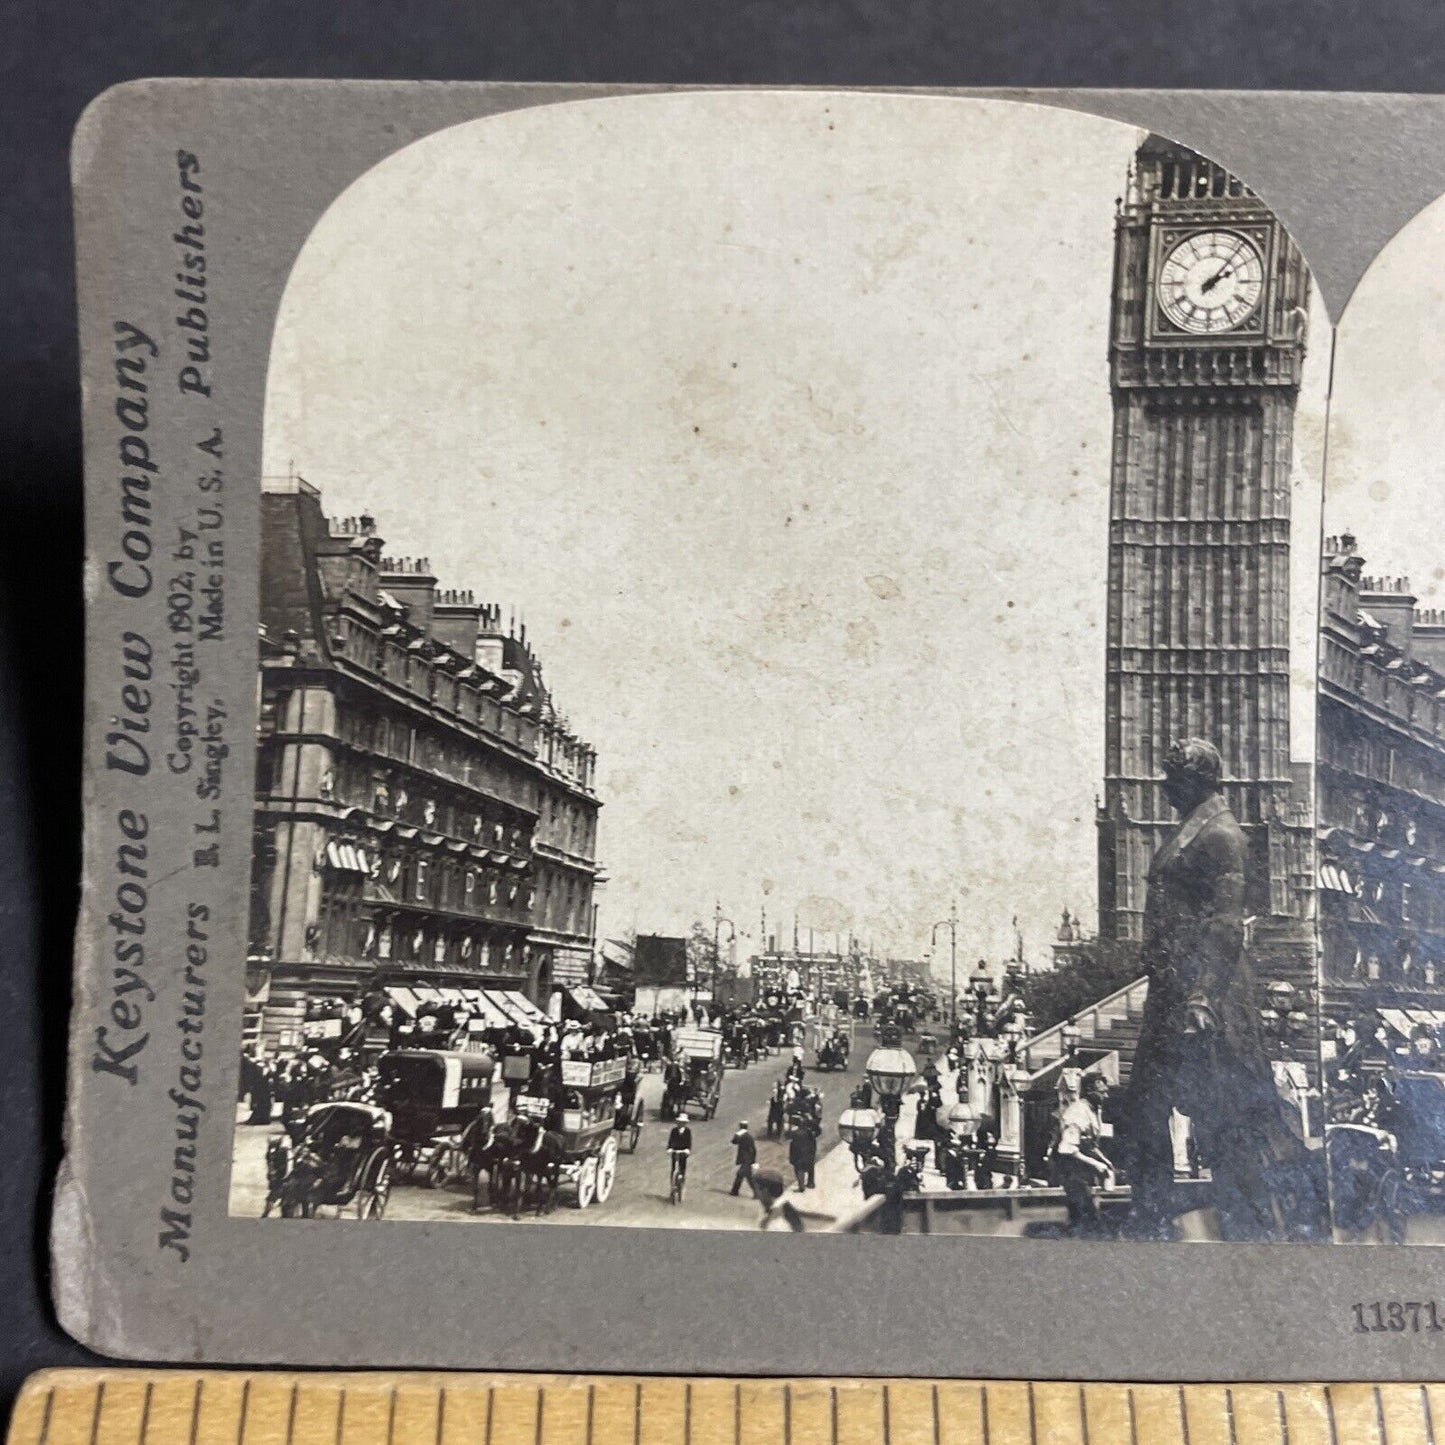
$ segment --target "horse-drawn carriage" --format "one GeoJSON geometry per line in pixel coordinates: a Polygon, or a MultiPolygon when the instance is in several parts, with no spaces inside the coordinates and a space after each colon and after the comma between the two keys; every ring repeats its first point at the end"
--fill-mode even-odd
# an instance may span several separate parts
{"type": "Polygon", "coordinates": [[[347,1101],[314,1103],[269,1141],[266,1158],[268,1190],[262,1217],[267,1217],[275,1207],[284,1218],[314,1218],[319,1208],[335,1208],[338,1217],[349,1215],[362,1220],[382,1218],[389,1196],[392,1182],[391,1119],[386,1110],[372,1105],[347,1101]]]}
{"type": "Polygon", "coordinates": [[[625,1073],[624,1060],[562,1060],[560,1098],[524,1092],[516,1100],[516,1118],[496,1128],[485,1151],[476,1156],[482,1168],[489,1168],[492,1205],[515,1214],[532,1203],[539,1214],[550,1208],[561,1188],[573,1189],[575,1206],[581,1210],[609,1198],[615,1182],[617,1165],[617,1098],[625,1073]]]}
{"type": "Polygon", "coordinates": [[[387,1052],[378,1060],[378,1099],[392,1117],[391,1135],[395,1165],[414,1177],[421,1170],[426,1185],[433,1187],[468,1177],[474,1130],[489,1130],[495,1060],[490,1053],[407,1049],[387,1052]]]}
{"type": "Polygon", "coordinates": [[[681,1028],[674,1032],[674,1057],[667,1065],[664,1076],[664,1093],[661,1108],[662,1118],[681,1119],[691,1110],[698,1110],[704,1119],[713,1119],[719,1103],[724,1073],[722,1035],[716,1031],[698,1028],[681,1028]]]}
{"type": "Polygon", "coordinates": [[[815,1068],[820,1071],[847,1070],[851,1044],[847,1034],[841,1030],[836,1030],[820,1041],[816,1051],[815,1068]]]}

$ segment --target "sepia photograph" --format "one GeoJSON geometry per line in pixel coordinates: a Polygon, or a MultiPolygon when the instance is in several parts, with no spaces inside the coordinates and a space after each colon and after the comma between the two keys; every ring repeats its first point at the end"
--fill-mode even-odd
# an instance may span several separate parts
{"type": "Polygon", "coordinates": [[[277,314],[266,383],[259,570],[258,715],[246,994],[229,1192],[233,1217],[1172,1241],[1324,1242],[1346,1230],[1428,1238],[1445,1162],[1387,1111],[1445,1096],[1445,885],[1429,849],[1445,786],[1437,712],[1445,695],[1445,567],[1428,545],[1428,356],[1402,387],[1390,307],[1416,306],[1378,261],[1350,306],[1328,411],[1332,334],[1302,253],[1266,200],[1219,163],[1158,134],[1058,108],[954,97],[735,92],[637,96],[541,106],[454,126],[400,148],[343,190],[301,248],[277,314]],[[1365,1198],[1341,1215],[1341,1179],[1365,1198]]]}
{"type": "Polygon", "coordinates": [[[1445,529],[1440,525],[1438,427],[1445,394],[1439,381],[1445,296],[1438,269],[1445,258],[1445,209],[1438,201],[1413,219],[1376,259],[1351,299],[1338,328],[1325,486],[1319,657],[1318,826],[1320,857],[1322,1038],[1336,1238],[1361,1243],[1445,1243],[1445,737],[1445,529]]]}

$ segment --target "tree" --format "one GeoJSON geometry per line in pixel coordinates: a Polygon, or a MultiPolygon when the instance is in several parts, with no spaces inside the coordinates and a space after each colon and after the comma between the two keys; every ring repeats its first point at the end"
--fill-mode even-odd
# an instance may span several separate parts
{"type": "Polygon", "coordinates": [[[1090,1007],[1137,979],[1141,974],[1137,945],[1096,939],[1080,943],[1074,956],[1052,970],[1033,974],[1023,981],[1022,991],[1034,1031],[1040,1032],[1090,1007]]]}

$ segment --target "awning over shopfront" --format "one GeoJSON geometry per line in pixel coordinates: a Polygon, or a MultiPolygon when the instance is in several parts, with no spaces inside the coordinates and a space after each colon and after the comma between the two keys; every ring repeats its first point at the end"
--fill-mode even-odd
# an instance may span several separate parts
{"type": "Polygon", "coordinates": [[[473,1023],[480,1023],[483,1028],[504,1028],[512,1024],[512,1019],[500,1008],[481,989],[465,988],[460,990],[468,1006],[474,1014],[473,1023]]]}
{"type": "Polygon", "coordinates": [[[522,994],[516,991],[487,990],[486,995],[497,1007],[506,1013],[511,1021],[530,1027],[550,1022],[544,1013],[522,994]]]}
{"type": "Polygon", "coordinates": [[[1445,1011],[1418,1009],[1379,1008],[1378,1012],[1381,1019],[1406,1038],[1410,1038],[1414,1029],[1421,1025],[1437,1028],[1445,1027],[1445,1011]]]}
{"type": "Polygon", "coordinates": [[[386,990],[387,996],[395,1008],[399,1010],[409,1019],[414,1019],[420,1007],[420,1001],[412,989],[401,986],[389,986],[386,990]]]}

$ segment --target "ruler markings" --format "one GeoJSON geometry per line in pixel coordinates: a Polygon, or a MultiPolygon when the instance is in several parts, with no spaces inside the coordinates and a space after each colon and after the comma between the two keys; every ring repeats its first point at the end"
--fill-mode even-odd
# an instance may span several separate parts
{"type": "MultiPolygon", "coordinates": [[[[97,1387],[90,1428],[90,1445],[98,1445],[100,1422],[106,1388],[106,1382],[103,1378],[97,1387]]],[[[197,1392],[199,1396],[199,1384],[197,1392]]]]}
{"type": "Polygon", "coordinates": [[[1388,1384],[1161,1386],[1096,1383],[674,1379],[625,1380],[508,1377],[350,1377],[121,1371],[58,1372],[42,1376],[15,1405],[9,1445],[291,1445],[405,1445],[430,1438],[438,1445],[626,1445],[713,1445],[1037,1445],[1274,1445],[1436,1445],[1433,1389],[1419,1382],[1388,1384]]]}
{"type": "Polygon", "coordinates": [[[38,1445],[48,1445],[55,1395],[55,1391],[53,1387],[46,1392],[40,1428],[38,1436],[38,1445]]]}

